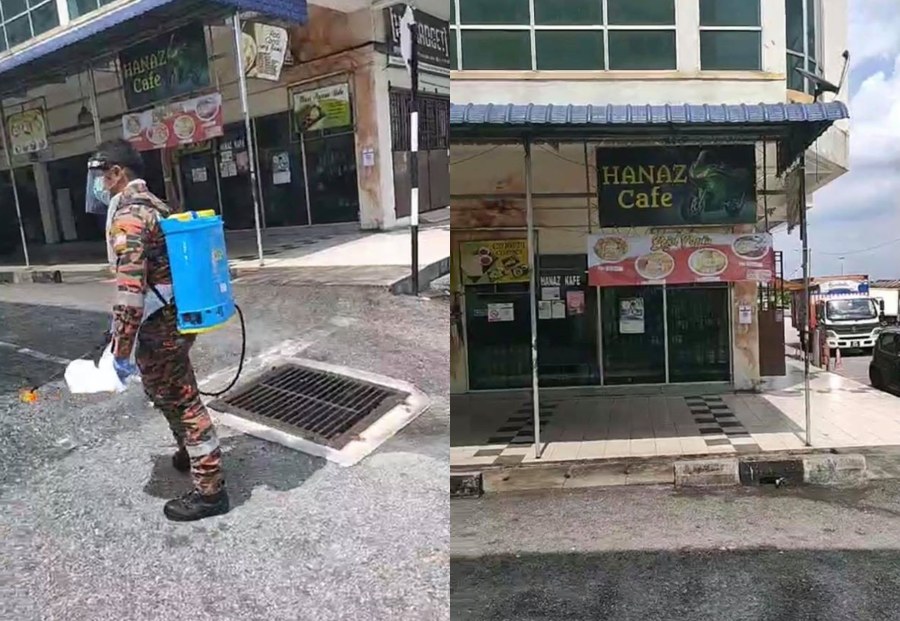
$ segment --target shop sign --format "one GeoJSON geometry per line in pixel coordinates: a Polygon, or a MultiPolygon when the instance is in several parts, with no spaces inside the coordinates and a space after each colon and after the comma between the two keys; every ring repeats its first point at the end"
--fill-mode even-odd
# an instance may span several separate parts
{"type": "Polygon", "coordinates": [[[597,167],[600,211],[599,215],[601,227],[646,226],[684,226],[702,224],[730,225],[757,222],[755,145],[716,146],[597,148],[597,167]]]}
{"type": "Polygon", "coordinates": [[[43,151],[49,147],[46,124],[43,109],[32,109],[10,115],[6,118],[9,135],[9,144],[12,155],[16,156],[43,151]]]}
{"type": "Polygon", "coordinates": [[[585,311],[585,299],[584,294],[585,278],[583,272],[578,273],[556,274],[541,274],[538,280],[538,299],[537,303],[538,319],[546,320],[553,319],[565,319],[569,316],[583,315],[585,311]]]}
{"type": "Polygon", "coordinates": [[[266,24],[246,22],[241,40],[244,65],[247,78],[255,78],[277,82],[279,81],[289,45],[289,36],[286,29],[276,26],[266,24]]]}
{"type": "MultiPolygon", "coordinates": [[[[449,22],[440,19],[427,13],[414,9],[413,13],[417,25],[418,39],[418,62],[449,70],[451,65],[449,44],[450,36],[449,22]]],[[[407,6],[401,3],[384,9],[386,24],[386,30],[390,55],[397,58],[401,58],[400,43],[400,23],[407,6]]]]}
{"type": "Polygon", "coordinates": [[[222,97],[218,92],[205,96],[162,106],[139,113],[126,114],[122,117],[124,137],[142,151],[155,149],[170,148],[201,142],[223,135],[222,97]]]}
{"type": "Polygon", "coordinates": [[[210,78],[205,28],[202,23],[197,22],[131,47],[121,52],[119,58],[123,79],[123,86],[126,102],[129,109],[141,108],[157,102],[182,96],[209,86],[210,78]]]}
{"type": "Polygon", "coordinates": [[[529,265],[526,239],[505,240],[464,242],[460,244],[460,262],[463,284],[469,285],[529,282],[529,265]]]}
{"type": "Polygon", "coordinates": [[[352,119],[350,99],[349,84],[343,83],[309,90],[292,92],[292,109],[297,133],[304,133],[343,128],[352,126],[352,119]]]}
{"type": "Polygon", "coordinates": [[[589,283],[593,286],[625,286],[647,284],[669,284],[748,281],[771,282],[774,274],[774,255],[771,235],[764,233],[740,234],[710,234],[691,232],[658,232],[647,235],[628,237],[616,234],[591,235],[588,239],[589,283]]]}

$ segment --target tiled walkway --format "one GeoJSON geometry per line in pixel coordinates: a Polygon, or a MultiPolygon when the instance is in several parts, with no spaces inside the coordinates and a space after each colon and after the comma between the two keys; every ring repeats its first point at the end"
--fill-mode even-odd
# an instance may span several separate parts
{"type": "MultiPolygon", "coordinates": [[[[672,396],[568,396],[560,392],[549,392],[541,401],[541,442],[545,444],[540,462],[624,458],[749,453],[795,449],[805,447],[805,414],[801,366],[788,360],[788,376],[768,381],[762,394],[743,394],[672,396]]],[[[515,465],[534,461],[531,399],[524,395],[512,396],[495,394],[452,397],[451,466],[515,465]]],[[[816,371],[811,380],[813,446],[822,448],[900,445],[900,398],[831,373],[816,371]]]]}

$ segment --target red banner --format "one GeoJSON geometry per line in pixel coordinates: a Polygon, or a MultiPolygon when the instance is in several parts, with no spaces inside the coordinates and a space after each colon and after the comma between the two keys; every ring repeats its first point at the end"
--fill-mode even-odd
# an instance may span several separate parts
{"type": "Polygon", "coordinates": [[[122,117],[124,137],[131,142],[141,151],[174,147],[203,141],[223,135],[223,123],[222,100],[220,93],[212,93],[198,98],[177,102],[138,113],[127,114],[122,117]]]}
{"type": "Polygon", "coordinates": [[[647,284],[677,284],[707,282],[727,282],[746,281],[771,282],[774,274],[774,255],[771,235],[763,233],[743,234],[721,234],[689,233],[680,231],[634,236],[615,234],[592,235],[588,239],[589,282],[590,286],[629,286],[647,284]]]}

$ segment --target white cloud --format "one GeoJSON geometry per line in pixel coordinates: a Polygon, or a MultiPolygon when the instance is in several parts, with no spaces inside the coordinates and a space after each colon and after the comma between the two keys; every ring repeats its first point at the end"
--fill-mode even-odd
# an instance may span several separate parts
{"type": "MultiPolygon", "coordinates": [[[[860,85],[851,98],[850,172],[815,194],[815,207],[809,215],[810,245],[813,251],[813,272],[818,275],[840,273],[842,265],[846,273],[866,273],[873,277],[900,278],[900,243],[887,243],[900,237],[900,34],[900,11],[895,0],[851,0],[849,38],[854,66],[864,62],[874,72],[862,78],[860,85]]],[[[790,238],[779,234],[778,246],[785,250],[785,277],[799,275],[799,239],[796,231],[790,238]]]]}

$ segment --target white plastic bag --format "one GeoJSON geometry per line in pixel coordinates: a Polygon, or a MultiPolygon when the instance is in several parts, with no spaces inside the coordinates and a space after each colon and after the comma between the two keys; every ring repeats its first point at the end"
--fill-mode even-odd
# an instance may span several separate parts
{"type": "Polygon", "coordinates": [[[74,394],[82,394],[104,392],[123,392],[126,388],[119,378],[114,367],[114,358],[110,346],[108,346],[97,365],[91,360],[78,359],[70,362],[66,369],[64,377],[70,391],[74,394]]]}

